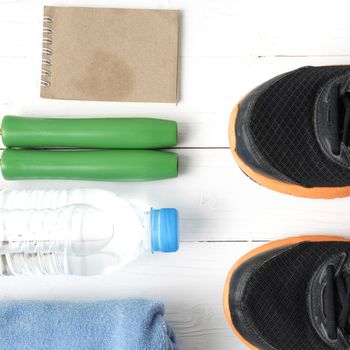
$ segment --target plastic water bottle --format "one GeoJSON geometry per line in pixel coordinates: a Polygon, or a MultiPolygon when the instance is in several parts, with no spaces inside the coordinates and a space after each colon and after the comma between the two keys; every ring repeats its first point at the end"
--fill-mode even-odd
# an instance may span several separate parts
{"type": "Polygon", "coordinates": [[[178,250],[179,243],[178,228],[178,214],[176,209],[166,208],[157,210],[153,209],[143,212],[112,192],[96,189],[76,189],[72,190],[57,190],[9,191],[0,191],[0,274],[5,275],[52,275],[61,274],[84,275],[94,275],[111,272],[132,261],[145,251],[158,252],[174,252],[178,250]]]}

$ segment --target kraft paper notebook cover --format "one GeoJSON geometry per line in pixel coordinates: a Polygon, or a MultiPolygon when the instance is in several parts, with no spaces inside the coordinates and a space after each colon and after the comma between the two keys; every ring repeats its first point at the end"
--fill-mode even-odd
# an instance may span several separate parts
{"type": "Polygon", "coordinates": [[[53,7],[49,6],[44,8],[44,26],[41,97],[57,99],[105,101],[162,102],[178,102],[178,63],[179,31],[179,11],[173,10],[144,10],[62,7],[53,7]]]}

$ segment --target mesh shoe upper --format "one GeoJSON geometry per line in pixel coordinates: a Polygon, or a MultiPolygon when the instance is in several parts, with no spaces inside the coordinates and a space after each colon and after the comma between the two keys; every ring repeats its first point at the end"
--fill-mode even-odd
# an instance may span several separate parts
{"type": "Polygon", "coordinates": [[[231,313],[235,326],[245,338],[260,349],[267,350],[328,350],[333,349],[325,343],[318,334],[311,321],[309,311],[309,290],[312,278],[323,263],[339,253],[350,253],[350,243],[342,242],[305,242],[284,249],[278,254],[269,254],[259,261],[244,267],[245,271],[234,273],[231,280],[229,301],[231,313]],[[233,315],[241,315],[238,319],[233,315]],[[237,299],[237,290],[240,296],[237,299]]]}
{"type": "Polygon", "coordinates": [[[289,73],[276,80],[254,97],[253,103],[245,121],[251,148],[256,158],[260,159],[267,173],[271,174],[283,181],[287,178],[293,182],[306,187],[334,187],[350,185],[350,169],[341,166],[325,155],[316,138],[314,117],[316,100],[323,88],[329,81],[345,74],[350,74],[350,66],[330,66],[328,67],[304,67],[289,73]]]}

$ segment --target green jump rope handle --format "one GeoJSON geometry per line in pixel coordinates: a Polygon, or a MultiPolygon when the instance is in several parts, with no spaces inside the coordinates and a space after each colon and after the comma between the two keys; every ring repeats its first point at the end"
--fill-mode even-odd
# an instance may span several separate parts
{"type": "Polygon", "coordinates": [[[2,138],[3,144],[7,147],[30,148],[48,148],[52,147],[83,148],[138,149],[166,148],[177,145],[177,125],[175,121],[149,118],[105,118],[83,119],[70,119],[21,117],[13,116],[5,116],[2,121],[2,138]]]}
{"type": "Polygon", "coordinates": [[[176,177],[178,168],[178,159],[175,153],[147,150],[104,150],[68,151],[27,150],[7,149],[2,152],[1,167],[2,175],[7,180],[48,179],[98,180],[105,181],[136,181],[157,180],[176,177]]]}

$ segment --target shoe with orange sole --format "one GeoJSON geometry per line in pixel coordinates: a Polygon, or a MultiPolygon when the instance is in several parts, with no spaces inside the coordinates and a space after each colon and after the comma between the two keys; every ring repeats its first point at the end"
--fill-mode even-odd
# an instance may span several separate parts
{"type": "Polygon", "coordinates": [[[258,350],[329,350],[334,349],[341,350],[350,349],[350,240],[345,238],[321,236],[301,236],[268,243],[252,251],[243,257],[233,266],[228,275],[224,291],[223,302],[226,317],[231,327],[238,337],[251,349],[258,350]]]}
{"type": "Polygon", "coordinates": [[[297,196],[312,198],[332,198],[350,196],[350,66],[327,66],[325,67],[305,67],[280,75],[256,88],[240,101],[233,111],[230,119],[229,136],[232,152],[240,167],[246,175],[259,184],[276,191],[297,196]]]}

